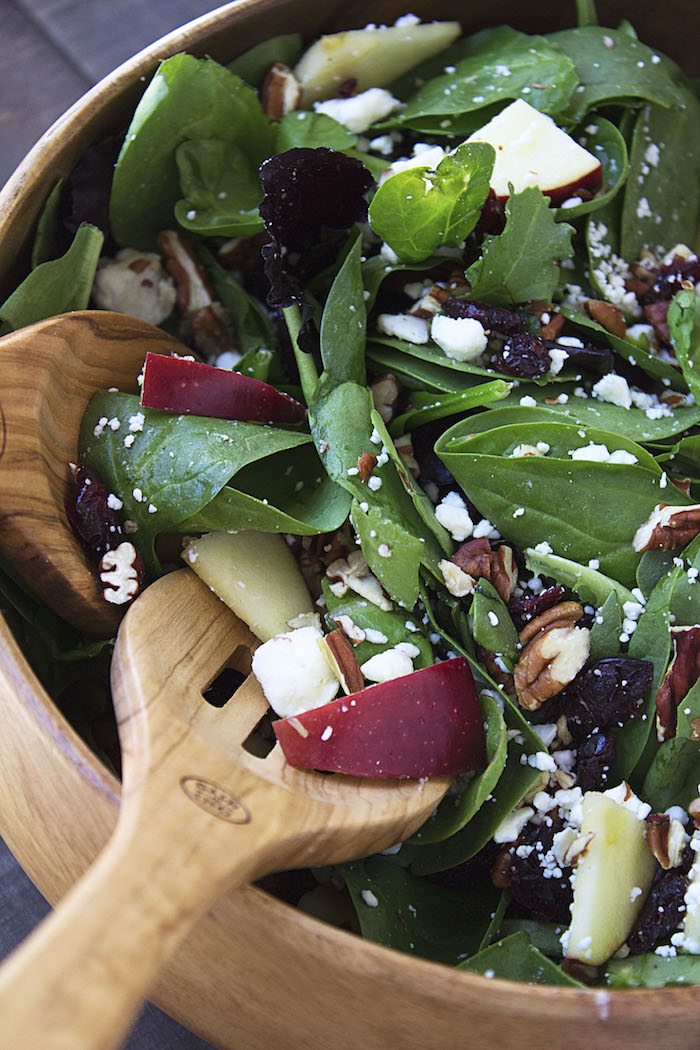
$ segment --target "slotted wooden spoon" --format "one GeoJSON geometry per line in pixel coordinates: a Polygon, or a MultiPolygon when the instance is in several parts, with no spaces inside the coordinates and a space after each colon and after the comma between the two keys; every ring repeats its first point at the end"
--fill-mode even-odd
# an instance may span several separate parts
{"type": "Polygon", "coordinates": [[[103,600],[95,573],[70,529],[63,506],[70,479],[69,463],[76,461],[80,423],[92,394],[111,387],[130,393],[138,392],[137,379],[147,353],[189,353],[184,346],[158,328],[125,315],[103,311],[80,311],[43,321],[0,339],[0,553],[40,598],[74,626],[94,637],[113,637],[122,614],[103,600]]]}
{"type": "Polygon", "coordinates": [[[136,600],[121,625],[113,662],[112,681],[123,756],[123,793],[119,820],[113,838],[86,876],[0,971],[0,1047],[4,1050],[107,1050],[118,1045],[165,962],[200,915],[223,892],[266,873],[287,868],[334,863],[385,849],[408,836],[422,823],[444,795],[451,778],[389,783],[303,772],[287,767],[277,746],[265,760],[249,754],[242,745],[268,708],[257,681],[249,676],[223,708],[217,709],[204,700],[201,693],[233,659],[237,667],[257,643],[253,635],[191,571],[184,569],[158,580],[136,600]]]}

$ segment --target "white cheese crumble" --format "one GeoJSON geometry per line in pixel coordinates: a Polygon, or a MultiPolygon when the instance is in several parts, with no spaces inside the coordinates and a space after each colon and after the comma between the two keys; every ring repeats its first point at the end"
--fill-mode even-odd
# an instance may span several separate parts
{"type": "MultiPolygon", "coordinates": [[[[368,681],[376,683],[381,683],[411,674],[413,670],[412,656],[406,651],[405,642],[374,656],[361,665],[361,672],[368,681]]],[[[416,655],[420,654],[416,646],[409,646],[410,650],[414,650],[416,655]]]]}
{"type": "Polygon", "coordinates": [[[573,461],[586,461],[617,464],[630,465],[636,464],[638,461],[637,457],[625,450],[615,450],[611,453],[606,445],[590,442],[589,445],[568,451],[573,461]]]}
{"type": "Polygon", "coordinates": [[[626,409],[630,409],[632,405],[631,393],[628,383],[622,376],[612,373],[607,373],[592,388],[593,396],[607,403],[613,404],[626,409]]]}
{"type": "Polygon", "coordinates": [[[651,811],[652,807],[638,798],[638,797],[624,780],[621,784],[614,788],[609,789],[603,792],[603,794],[626,808],[641,820],[645,820],[651,811]]]}
{"type": "Polygon", "coordinates": [[[377,326],[379,331],[391,337],[397,338],[415,344],[425,344],[429,341],[430,335],[428,324],[425,319],[406,314],[391,315],[387,314],[380,314],[377,320],[377,326]]]}
{"type": "Polygon", "coordinates": [[[158,254],[126,248],[118,252],[114,259],[102,258],[99,263],[92,291],[95,303],[99,308],[128,314],[154,325],[159,325],[171,314],[176,301],[176,292],[174,282],[164,271],[158,254]]]}
{"type": "Polygon", "coordinates": [[[367,906],[372,908],[376,908],[379,903],[377,896],[369,889],[365,889],[361,891],[361,895],[362,899],[367,906]]]}
{"type": "Polygon", "coordinates": [[[481,357],[487,346],[487,338],[485,330],[479,321],[473,318],[452,318],[445,315],[438,315],[433,318],[431,326],[431,335],[433,340],[447,356],[454,360],[471,362],[481,357]]]}
{"type": "Polygon", "coordinates": [[[360,134],[367,130],[371,125],[397,111],[403,104],[392,96],[390,92],[381,88],[372,88],[348,98],[338,98],[314,103],[314,110],[330,117],[355,134],[360,134]]]}
{"type": "Polygon", "coordinates": [[[283,633],[270,639],[257,648],[253,655],[252,668],[270,705],[280,717],[291,717],[319,707],[333,700],[337,693],[339,684],[338,679],[332,671],[319,645],[323,635],[318,628],[310,626],[283,633]]]}
{"type": "Polygon", "coordinates": [[[461,496],[456,492],[449,492],[441,501],[435,509],[435,514],[438,521],[451,535],[456,542],[462,542],[471,536],[474,530],[474,526],[465,503],[461,496]]]}
{"type": "Polygon", "coordinates": [[[516,840],[529,820],[535,813],[534,807],[526,806],[519,809],[514,810],[503,820],[494,833],[494,841],[499,844],[503,844],[512,842],[516,840]]]}

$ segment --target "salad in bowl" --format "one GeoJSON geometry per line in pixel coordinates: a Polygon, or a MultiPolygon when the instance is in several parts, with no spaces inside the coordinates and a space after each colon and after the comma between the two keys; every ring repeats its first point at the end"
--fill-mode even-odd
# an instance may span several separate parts
{"type": "MultiPolygon", "coordinates": [[[[162,62],[124,132],[90,147],[69,177],[55,185],[38,223],[30,273],[0,307],[3,334],[53,315],[90,307],[129,314],[178,336],[182,354],[147,354],[136,395],[109,388],[96,394],[85,413],[66,513],[108,603],[125,610],[151,580],[184,563],[261,639],[251,662],[271,709],[246,746],[263,755],[277,743],[292,766],[371,777],[455,777],[448,795],[415,836],[380,855],[329,869],[283,874],[267,884],[295,905],[386,945],[484,975],[568,986],[640,987],[700,982],[700,504],[695,504],[700,475],[700,261],[694,249],[700,215],[700,104],[696,86],[671,59],[639,40],[632,26],[600,27],[591,3],[580,0],[577,26],[538,37],[504,26],[464,37],[458,23],[401,19],[320,38],[305,48],[296,34],[270,39],[227,65],[181,53],[162,62]]],[[[35,604],[7,565],[0,579],[4,603],[41,676],[98,752],[117,765],[106,684],[112,640],[88,641],[35,604]]],[[[211,686],[207,699],[223,705],[250,669],[231,666],[211,686]]]]}

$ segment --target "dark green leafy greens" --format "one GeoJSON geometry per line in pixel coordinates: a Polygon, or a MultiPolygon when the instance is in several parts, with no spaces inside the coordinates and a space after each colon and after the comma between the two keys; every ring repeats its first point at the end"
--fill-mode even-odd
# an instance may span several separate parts
{"type": "Polygon", "coordinates": [[[519,980],[527,983],[582,987],[580,983],[571,977],[534,946],[525,932],[516,932],[483,950],[460,964],[460,969],[493,977],[519,980]]]}
{"type": "Polygon", "coordinates": [[[175,216],[179,224],[188,231],[207,236],[235,237],[255,234],[263,228],[257,208],[263,195],[257,172],[257,164],[238,145],[219,139],[183,142],[175,152],[183,198],[175,204],[175,216]]]}

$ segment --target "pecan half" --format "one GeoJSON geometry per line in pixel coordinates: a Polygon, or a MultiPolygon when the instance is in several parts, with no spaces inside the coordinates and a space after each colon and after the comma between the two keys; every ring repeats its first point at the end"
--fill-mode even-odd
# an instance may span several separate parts
{"type": "Polygon", "coordinates": [[[420,317],[426,320],[430,320],[432,316],[442,309],[447,301],[450,297],[450,292],[445,288],[438,284],[434,284],[414,305],[409,312],[412,315],[420,317]]]}
{"type": "Polygon", "coordinates": [[[585,308],[588,315],[610,333],[621,338],[625,338],[627,330],[624,315],[619,308],[603,300],[590,299],[585,302],[585,308]]]}
{"type": "Polygon", "coordinates": [[[565,602],[545,612],[525,626],[520,634],[521,643],[525,645],[514,671],[515,686],[519,704],[527,710],[538,710],[545,701],[558,694],[573,680],[586,663],[590,650],[590,630],[574,626],[583,614],[583,608],[577,602],[565,602]]]}
{"type": "Polygon", "coordinates": [[[324,637],[320,642],[325,656],[331,668],[339,680],[343,691],[348,695],[363,690],[365,686],[364,679],[354,652],[352,645],[341,628],[337,628],[324,637]]]}
{"type": "Polygon", "coordinates": [[[683,699],[695,684],[700,676],[700,625],[686,627],[673,627],[671,631],[673,650],[671,661],[656,696],[657,724],[659,740],[668,740],[676,735],[677,719],[677,710],[683,699]]]}
{"type": "Polygon", "coordinates": [[[141,559],[134,545],[127,541],[123,541],[116,549],[105,552],[101,559],[99,569],[100,579],[103,584],[103,597],[109,604],[122,605],[127,604],[135,598],[141,588],[144,575],[141,559]]]}
{"type": "Polygon", "coordinates": [[[277,120],[297,109],[301,101],[303,90],[302,86],[296,78],[289,67],[282,63],[276,62],[269,69],[264,79],[261,91],[262,104],[265,115],[272,119],[277,120]]]}
{"type": "Polygon", "coordinates": [[[182,317],[181,332],[184,338],[189,338],[197,350],[207,356],[228,351],[237,352],[238,348],[236,341],[228,326],[223,306],[216,300],[213,288],[205,271],[192,246],[174,230],[164,230],[158,235],[157,242],[163,255],[166,268],[175,282],[178,307],[182,317]]]}
{"type": "Polygon", "coordinates": [[[665,814],[652,814],[647,817],[646,840],[649,848],[656,858],[661,867],[666,870],[679,866],[682,862],[686,844],[684,827],[680,821],[665,814]]]}
{"type": "Polygon", "coordinates": [[[545,340],[555,340],[560,335],[566,320],[562,314],[557,313],[553,304],[543,301],[534,301],[528,304],[528,309],[539,319],[541,326],[540,333],[545,340]]]}
{"type": "Polygon", "coordinates": [[[500,545],[496,550],[492,550],[488,539],[481,537],[466,542],[460,546],[453,556],[452,561],[465,573],[475,580],[485,578],[492,583],[502,600],[507,603],[513,595],[517,582],[518,569],[512,548],[505,544],[500,545]]]}
{"type": "Polygon", "coordinates": [[[656,506],[647,520],[638,527],[633,540],[634,551],[641,552],[652,550],[668,551],[685,546],[700,533],[700,505],[684,506],[672,506],[661,504],[656,506]]]}
{"type": "Polygon", "coordinates": [[[388,373],[373,381],[371,388],[374,407],[385,423],[389,423],[394,415],[394,408],[400,392],[399,382],[394,374],[388,373]]]}
{"type": "Polygon", "coordinates": [[[519,634],[520,642],[524,645],[528,643],[537,635],[546,630],[556,627],[563,627],[575,624],[583,615],[583,606],[577,601],[564,601],[543,611],[523,626],[519,634]]]}

